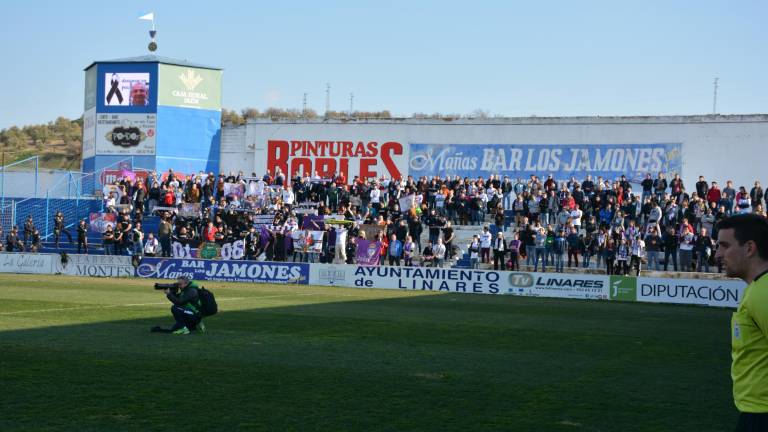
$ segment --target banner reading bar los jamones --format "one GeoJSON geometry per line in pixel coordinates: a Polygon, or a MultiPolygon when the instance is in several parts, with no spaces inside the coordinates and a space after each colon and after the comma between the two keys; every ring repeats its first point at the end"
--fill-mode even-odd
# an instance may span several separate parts
{"type": "Polygon", "coordinates": [[[594,178],[601,177],[612,180],[624,175],[631,181],[640,181],[648,173],[681,173],[682,167],[681,143],[649,144],[586,144],[582,145],[498,144],[417,144],[410,144],[409,174],[417,178],[423,176],[447,175],[474,178],[481,176],[488,178],[491,174],[523,179],[533,175],[545,178],[549,174],[560,180],[567,179],[573,176],[581,180],[589,173],[594,178]]]}

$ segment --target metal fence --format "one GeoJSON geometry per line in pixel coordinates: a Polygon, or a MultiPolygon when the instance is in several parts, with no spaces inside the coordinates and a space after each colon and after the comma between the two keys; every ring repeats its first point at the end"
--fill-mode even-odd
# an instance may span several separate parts
{"type": "Polygon", "coordinates": [[[92,173],[69,172],[64,175],[43,193],[38,192],[39,174],[39,157],[33,157],[0,168],[0,225],[6,233],[15,225],[21,230],[28,216],[31,216],[43,239],[50,237],[53,232],[53,218],[57,211],[61,211],[64,215],[65,224],[69,227],[75,226],[79,220],[88,218],[90,213],[103,211],[104,205],[102,194],[102,188],[109,172],[113,173],[133,166],[133,157],[121,160],[92,173]],[[18,173],[34,165],[34,170],[27,170],[29,181],[35,183],[33,196],[18,196],[17,192],[6,188],[6,176],[12,172],[18,173]]]}

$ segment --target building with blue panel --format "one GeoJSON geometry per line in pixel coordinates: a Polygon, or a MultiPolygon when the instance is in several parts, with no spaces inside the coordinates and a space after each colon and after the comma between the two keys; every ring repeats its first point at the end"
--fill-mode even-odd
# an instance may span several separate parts
{"type": "Polygon", "coordinates": [[[94,62],[85,69],[85,84],[82,170],[88,173],[103,170],[142,169],[162,172],[171,169],[186,175],[201,171],[218,172],[221,129],[221,91],[222,69],[153,55],[136,57],[94,62]]]}

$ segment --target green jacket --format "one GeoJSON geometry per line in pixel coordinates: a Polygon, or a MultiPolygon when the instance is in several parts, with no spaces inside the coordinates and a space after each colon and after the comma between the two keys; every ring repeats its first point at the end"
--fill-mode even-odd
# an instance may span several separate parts
{"type": "Polygon", "coordinates": [[[200,315],[201,305],[198,292],[199,287],[193,280],[188,285],[178,293],[170,292],[167,294],[167,298],[175,305],[190,311],[196,315],[200,315]]]}

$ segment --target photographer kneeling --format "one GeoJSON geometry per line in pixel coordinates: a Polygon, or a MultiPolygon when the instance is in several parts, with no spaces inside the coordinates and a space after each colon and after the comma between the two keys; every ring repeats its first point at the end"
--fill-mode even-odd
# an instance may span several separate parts
{"type": "Polygon", "coordinates": [[[150,330],[156,332],[178,334],[188,334],[192,331],[197,330],[200,332],[205,332],[205,327],[202,322],[201,303],[198,290],[199,286],[184,275],[178,278],[176,283],[170,284],[155,284],[155,289],[163,289],[167,297],[173,304],[171,311],[176,323],[170,328],[163,328],[157,325],[150,330]]]}

